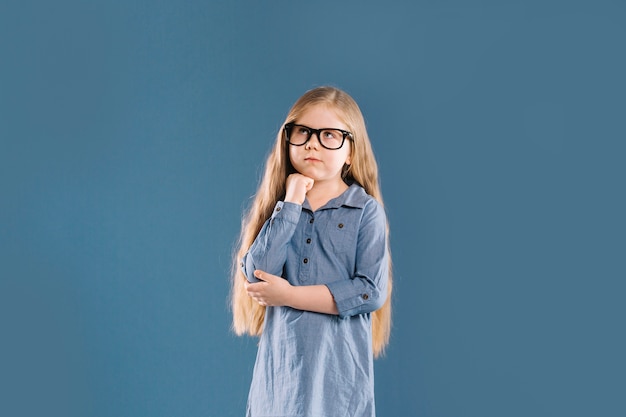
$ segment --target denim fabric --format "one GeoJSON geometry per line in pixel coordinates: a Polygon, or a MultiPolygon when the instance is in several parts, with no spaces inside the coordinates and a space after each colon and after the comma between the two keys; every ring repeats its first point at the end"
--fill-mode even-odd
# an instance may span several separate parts
{"type": "Polygon", "coordinates": [[[370,417],[375,416],[371,318],[370,313],[382,306],[387,294],[388,267],[385,213],[383,207],[357,184],[353,184],[342,194],[314,212],[306,200],[302,206],[292,203],[278,202],[271,217],[266,222],[242,262],[242,268],[249,281],[256,282],[253,272],[258,269],[283,277],[293,285],[326,285],[332,294],[339,312],[338,316],[298,310],[287,307],[268,307],[255,365],[248,401],[247,416],[252,417],[370,417]]]}

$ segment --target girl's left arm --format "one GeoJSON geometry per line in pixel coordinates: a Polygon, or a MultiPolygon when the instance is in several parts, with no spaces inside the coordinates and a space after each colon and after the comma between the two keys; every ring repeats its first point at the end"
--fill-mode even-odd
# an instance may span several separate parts
{"type": "Polygon", "coordinates": [[[389,275],[389,257],[387,235],[387,222],[384,208],[375,200],[371,198],[365,206],[358,235],[356,250],[355,271],[351,279],[344,279],[331,282],[326,285],[333,297],[339,316],[343,318],[361,314],[370,313],[382,307],[387,297],[387,287],[389,275]]]}
{"type": "Polygon", "coordinates": [[[245,285],[249,295],[261,305],[268,306],[287,306],[295,309],[337,315],[338,311],[333,297],[327,286],[323,285],[299,286],[293,286],[286,279],[257,269],[254,273],[254,276],[263,282],[245,285]]]}

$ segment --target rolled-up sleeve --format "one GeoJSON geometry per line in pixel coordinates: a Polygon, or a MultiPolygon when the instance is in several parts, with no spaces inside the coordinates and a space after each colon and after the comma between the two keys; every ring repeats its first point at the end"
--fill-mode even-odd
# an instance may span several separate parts
{"type": "Polygon", "coordinates": [[[242,269],[249,282],[256,282],[260,281],[254,275],[254,271],[258,269],[274,275],[281,275],[286,261],[287,248],[297,226],[301,212],[302,206],[294,203],[278,201],[271,216],[264,224],[249,250],[243,258],[241,264],[242,269]]]}
{"type": "Polygon", "coordinates": [[[370,313],[382,307],[387,297],[387,285],[389,272],[387,239],[386,232],[386,218],[383,207],[372,199],[365,207],[359,230],[357,243],[354,275],[350,279],[338,280],[326,284],[334,298],[338,310],[339,316],[343,318],[359,314],[370,313]]]}

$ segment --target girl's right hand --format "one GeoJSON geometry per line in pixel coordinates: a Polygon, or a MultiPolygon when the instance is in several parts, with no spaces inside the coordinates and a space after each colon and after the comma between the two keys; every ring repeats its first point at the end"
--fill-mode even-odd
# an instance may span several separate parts
{"type": "Polygon", "coordinates": [[[307,192],[313,187],[314,181],[313,179],[298,173],[288,175],[286,182],[286,189],[285,202],[290,202],[295,203],[300,205],[304,202],[307,192]]]}

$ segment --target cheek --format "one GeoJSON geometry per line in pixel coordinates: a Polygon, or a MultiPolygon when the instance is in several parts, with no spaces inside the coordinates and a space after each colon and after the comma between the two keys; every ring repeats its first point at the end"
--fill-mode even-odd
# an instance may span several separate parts
{"type": "Polygon", "coordinates": [[[299,165],[299,161],[301,160],[300,149],[299,147],[290,146],[289,148],[288,155],[288,159],[289,163],[293,169],[297,170],[297,166],[299,165]]]}
{"type": "Polygon", "coordinates": [[[293,163],[293,160],[297,154],[297,150],[296,147],[292,146],[289,146],[288,151],[288,157],[290,162],[293,163]]]}

